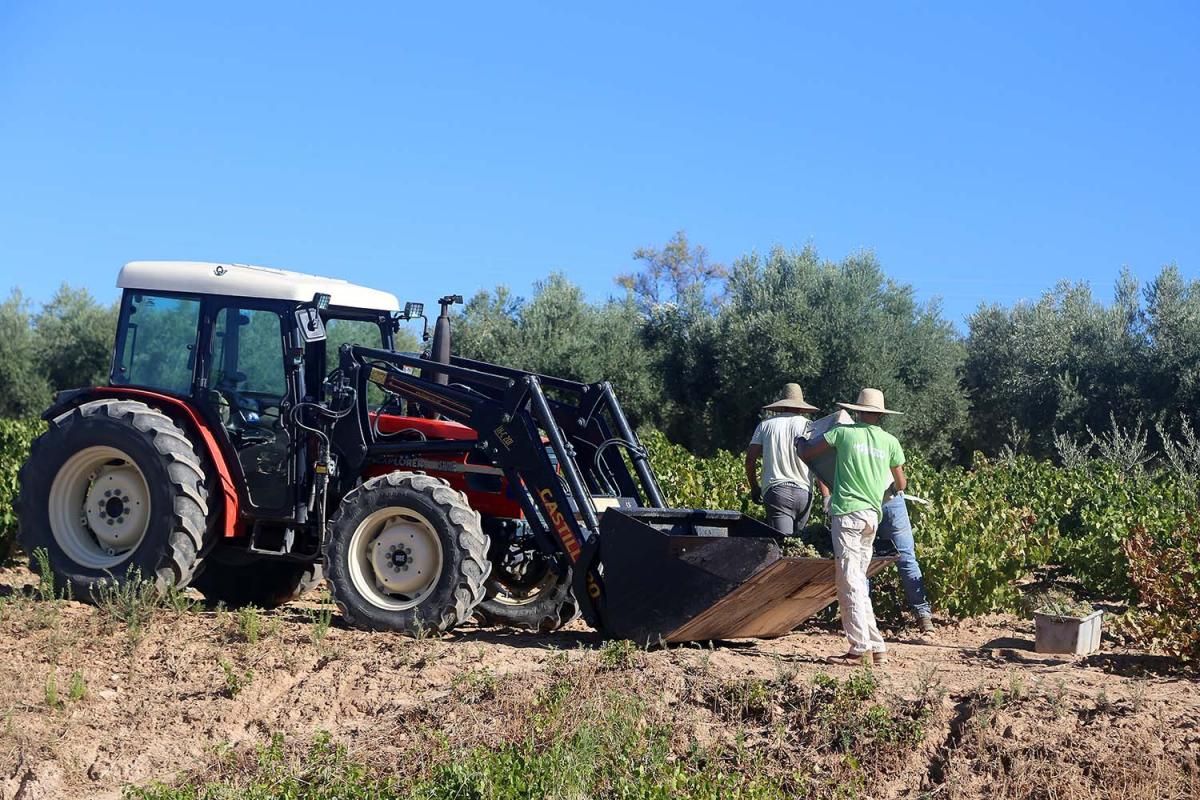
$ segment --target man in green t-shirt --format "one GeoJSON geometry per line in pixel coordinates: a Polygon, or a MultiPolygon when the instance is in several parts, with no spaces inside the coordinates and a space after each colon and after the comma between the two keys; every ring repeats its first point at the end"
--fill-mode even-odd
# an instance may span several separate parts
{"type": "Polygon", "coordinates": [[[835,427],[816,440],[797,439],[797,453],[808,463],[832,450],[836,451],[836,465],[830,508],[838,597],[843,626],[850,648],[848,653],[829,659],[833,663],[855,665],[885,662],[886,646],[876,624],[869,592],[867,573],[885,493],[894,482],[896,492],[902,492],[908,484],[903,469],[904,453],[897,439],[879,426],[883,415],[899,413],[886,408],[882,391],[864,387],[855,403],[837,403],[854,414],[857,423],[835,427]]]}

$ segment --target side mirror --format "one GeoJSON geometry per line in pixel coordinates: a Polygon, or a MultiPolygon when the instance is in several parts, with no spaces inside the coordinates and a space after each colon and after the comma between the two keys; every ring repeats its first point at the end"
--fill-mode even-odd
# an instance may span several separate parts
{"type": "Polygon", "coordinates": [[[297,325],[303,339],[306,343],[322,341],[327,338],[325,326],[317,308],[312,306],[304,306],[296,310],[295,314],[297,325]]]}

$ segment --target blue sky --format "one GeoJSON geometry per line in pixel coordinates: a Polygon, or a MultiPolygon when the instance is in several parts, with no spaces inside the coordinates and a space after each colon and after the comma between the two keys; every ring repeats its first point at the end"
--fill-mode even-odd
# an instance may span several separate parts
{"type": "Polygon", "coordinates": [[[948,316],[959,321],[980,302],[1035,297],[1059,279],[1088,280],[1105,298],[1123,264],[1145,279],[1170,261],[1194,277],[1200,266],[1200,5],[1194,3],[808,4],[555,4],[101,3],[0,0],[0,293],[15,285],[42,301],[64,280],[111,300],[118,265],[136,258],[231,260],[334,274],[428,301],[451,289],[467,294],[502,282],[527,295],[534,280],[558,269],[602,299],[636,247],[664,242],[680,228],[725,262],[749,251],[812,244],[830,259],[873,249],[891,276],[914,285],[922,298],[942,296],[948,316]]]}

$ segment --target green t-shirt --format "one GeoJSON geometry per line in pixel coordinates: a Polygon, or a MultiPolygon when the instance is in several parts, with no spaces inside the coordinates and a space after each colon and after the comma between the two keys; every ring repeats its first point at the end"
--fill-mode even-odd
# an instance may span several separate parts
{"type": "Polygon", "coordinates": [[[889,469],[905,464],[905,456],[897,439],[877,425],[857,424],[834,427],[824,435],[825,441],[837,451],[835,481],[832,488],[831,511],[832,515],[841,515],[871,509],[881,512],[884,493],[893,480],[889,469]]]}

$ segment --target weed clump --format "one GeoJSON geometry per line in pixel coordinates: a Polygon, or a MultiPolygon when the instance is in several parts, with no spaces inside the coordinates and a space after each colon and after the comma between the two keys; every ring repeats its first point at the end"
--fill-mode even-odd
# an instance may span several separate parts
{"type": "Polygon", "coordinates": [[[608,640],[601,646],[599,657],[602,668],[608,670],[620,670],[632,668],[636,663],[639,650],[636,644],[629,640],[608,640]]]}
{"type": "Polygon", "coordinates": [[[199,605],[184,594],[183,590],[173,586],[160,590],[155,581],[143,578],[138,568],[132,568],[126,572],[123,581],[113,577],[100,582],[94,591],[94,601],[104,616],[112,622],[124,625],[131,642],[140,641],[154,617],[161,612],[186,613],[196,609],[199,605]]]}
{"type": "Polygon", "coordinates": [[[85,698],[87,694],[87,686],[83,675],[79,670],[75,670],[71,677],[68,692],[69,699],[73,702],[77,702],[85,698]]]}
{"type": "Polygon", "coordinates": [[[451,685],[451,689],[462,702],[473,704],[494,699],[499,681],[494,672],[487,668],[481,668],[464,671],[455,676],[451,685]]]}
{"type": "Polygon", "coordinates": [[[333,608],[326,606],[316,609],[309,609],[305,611],[310,623],[309,634],[314,645],[320,646],[324,641],[332,624],[333,614],[333,608]]]}
{"type": "Polygon", "coordinates": [[[240,670],[231,662],[221,657],[217,662],[222,669],[224,682],[223,694],[229,698],[236,698],[253,680],[253,673],[250,669],[240,670]]]}
{"type": "Polygon", "coordinates": [[[264,621],[259,609],[251,605],[240,608],[235,614],[236,626],[241,640],[248,644],[257,644],[264,631],[264,621]]]}
{"type": "Polygon", "coordinates": [[[61,703],[58,691],[57,678],[53,670],[49,674],[45,683],[44,696],[44,701],[46,706],[52,709],[56,709],[60,707],[61,703]]]}

